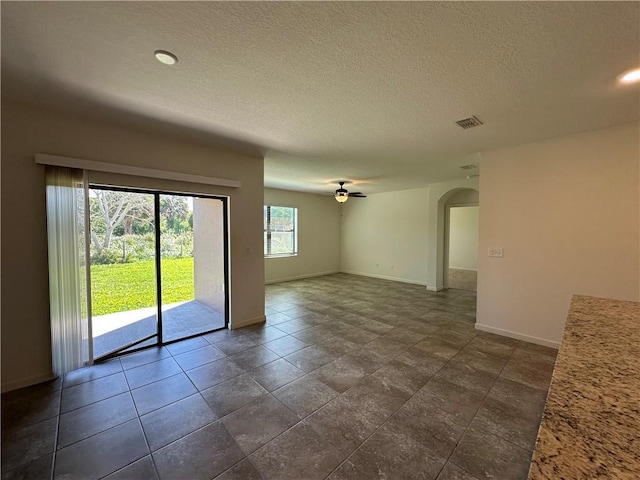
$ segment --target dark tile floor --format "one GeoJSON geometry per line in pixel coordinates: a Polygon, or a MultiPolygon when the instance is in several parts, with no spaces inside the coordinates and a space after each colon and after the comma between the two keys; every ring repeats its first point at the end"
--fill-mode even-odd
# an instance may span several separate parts
{"type": "Polygon", "coordinates": [[[556,351],[473,330],[476,294],[462,291],[428,292],[423,287],[342,274],[267,286],[267,324],[233,331],[222,331],[160,348],[137,353],[68,374],[62,379],[2,395],[2,479],[244,479],[420,479],[457,480],[525,479],[554,362],[556,351]]]}
{"type": "Polygon", "coordinates": [[[477,291],[477,271],[469,270],[464,270],[449,268],[448,271],[448,280],[447,284],[450,289],[458,289],[475,292],[477,291]]]}

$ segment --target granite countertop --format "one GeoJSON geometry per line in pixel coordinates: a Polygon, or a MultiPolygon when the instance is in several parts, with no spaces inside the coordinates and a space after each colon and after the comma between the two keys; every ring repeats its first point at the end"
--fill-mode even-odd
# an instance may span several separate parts
{"type": "Polygon", "coordinates": [[[529,480],[640,479],[640,303],[584,296],[573,296],[562,342],[560,347],[529,473],[529,480]]]}

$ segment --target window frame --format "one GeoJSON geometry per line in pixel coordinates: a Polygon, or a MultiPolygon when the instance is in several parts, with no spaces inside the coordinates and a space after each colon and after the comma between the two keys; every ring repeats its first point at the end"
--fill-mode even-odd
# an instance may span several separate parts
{"type": "Polygon", "coordinates": [[[279,205],[271,205],[263,204],[263,214],[266,214],[266,222],[263,231],[266,236],[263,251],[267,250],[264,254],[264,258],[273,258],[292,257],[298,255],[298,207],[279,205]],[[293,252],[277,253],[271,253],[271,237],[272,233],[271,226],[271,208],[278,208],[291,209],[293,212],[293,229],[284,232],[293,232],[293,252]]]}

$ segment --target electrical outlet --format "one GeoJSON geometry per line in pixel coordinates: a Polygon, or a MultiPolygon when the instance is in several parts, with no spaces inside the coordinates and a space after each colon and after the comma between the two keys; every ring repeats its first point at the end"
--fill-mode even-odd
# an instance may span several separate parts
{"type": "Polygon", "coordinates": [[[503,257],[504,255],[503,248],[489,248],[488,251],[488,256],[491,257],[503,257]]]}

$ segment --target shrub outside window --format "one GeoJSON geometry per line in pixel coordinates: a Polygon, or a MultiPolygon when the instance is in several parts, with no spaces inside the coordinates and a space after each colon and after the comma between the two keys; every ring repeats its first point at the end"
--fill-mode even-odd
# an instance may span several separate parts
{"type": "Polygon", "coordinates": [[[264,253],[265,257],[289,256],[297,255],[297,208],[265,205],[264,208],[264,253]]]}

